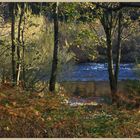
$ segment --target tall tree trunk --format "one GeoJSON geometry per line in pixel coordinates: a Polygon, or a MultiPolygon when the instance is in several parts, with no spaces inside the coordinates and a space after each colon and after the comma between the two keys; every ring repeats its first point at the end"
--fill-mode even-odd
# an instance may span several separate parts
{"type": "Polygon", "coordinates": [[[122,17],[122,13],[120,10],[118,17],[119,15],[118,20],[118,32],[117,45],[117,53],[116,62],[115,75],[116,85],[118,85],[118,77],[120,64],[121,54],[121,38],[122,28],[120,27],[122,27],[121,23],[122,17]]]}
{"type": "Polygon", "coordinates": [[[24,13],[24,3],[22,3],[21,6],[21,11],[19,20],[18,29],[18,35],[17,42],[18,40],[17,51],[17,60],[18,58],[17,63],[17,85],[19,85],[20,76],[21,68],[21,58],[20,53],[21,39],[20,41],[21,33],[20,35],[21,31],[21,26],[22,20],[24,13]]]}
{"type": "Polygon", "coordinates": [[[116,16],[115,15],[114,20],[116,20],[116,24],[117,22],[118,24],[118,32],[117,49],[117,54],[115,71],[114,70],[113,61],[112,44],[112,40],[113,24],[113,17],[112,12],[114,11],[110,11],[106,10],[107,11],[104,11],[103,17],[100,18],[102,19],[100,19],[104,29],[106,36],[107,53],[108,63],[108,70],[110,86],[112,98],[112,103],[116,101],[116,95],[118,87],[117,88],[118,80],[118,76],[120,63],[121,51],[121,26],[122,14],[120,10],[119,14],[119,18],[118,23],[117,20],[116,16]]]}
{"type": "MultiPolygon", "coordinates": [[[[23,82],[22,80],[23,84],[22,82],[23,85],[23,87],[24,89],[26,85],[25,84],[25,51],[24,38],[25,22],[26,18],[25,17],[25,8],[24,10],[24,14],[23,25],[21,38],[22,37],[21,39],[22,43],[22,78],[23,82]]],[[[25,5],[24,4],[24,6],[25,6],[25,5]]]]}
{"type": "Polygon", "coordinates": [[[12,81],[13,87],[16,83],[16,68],[15,53],[15,3],[10,3],[10,7],[11,17],[11,43],[12,43],[11,48],[12,54],[11,52],[12,56],[12,81]]]}
{"type": "Polygon", "coordinates": [[[101,20],[101,22],[103,26],[106,36],[107,53],[108,67],[108,71],[109,77],[110,87],[112,98],[112,102],[114,102],[115,93],[117,92],[117,87],[115,78],[113,58],[112,45],[112,33],[113,29],[112,31],[113,27],[112,29],[113,26],[112,11],[105,11],[103,16],[101,20]]]}
{"type": "Polygon", "coordinates": [[[116,90],[117,86],[116,88],[116,82],[114,72],[113,59],[112,50],[111,37],[108,33],[107,36],[107,51],[108,65],[108,69],[109,77],[110,85],[112,96],[113,97],[116,92],[117,88],[116,90]]]}
{"type": "Polygon", "coordinates": [[[54,5],[54,49],[53,54],[52,67],[50,81],[49,90],[51,91],[55,91],[55,86],[56,80],[57,70],[58,56],[57,57],[58,51],[58,6],[56,2],[54,5]]]}

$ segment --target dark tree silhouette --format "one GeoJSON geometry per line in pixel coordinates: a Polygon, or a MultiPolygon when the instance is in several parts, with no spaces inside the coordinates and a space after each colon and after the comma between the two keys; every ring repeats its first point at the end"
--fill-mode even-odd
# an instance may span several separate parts
{"type": "Polygon", "coordinates": [[[54,15],[53,16],[54,20],[53,18],[54,24],[54,49],[53,53],[52,68],[51,72],[50,83],[49,90],[51,91],[55,91],[55,87],[57,72],[57,68],[58,58],[57,53],[58,55],[58,7],[57,3],[55,3],[53,9],[54,7],[53,11],[54,15]]]}
{"type": "Polygon", "coordinates": [[[12,79],[13,87],[16,83],[16,68],[15,53],[15,3],[10,3],[9,8],[10,8],[11,20],[11,41],[12,45],[11,43],[11,48],[12,54],[11,52],[12,56],[12,79]]]}

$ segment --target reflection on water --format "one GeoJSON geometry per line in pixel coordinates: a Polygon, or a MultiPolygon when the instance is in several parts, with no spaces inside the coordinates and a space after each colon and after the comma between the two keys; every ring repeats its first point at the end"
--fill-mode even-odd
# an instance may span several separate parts
{"type": "MultiPolygon", "coordinates": [[[[97,63],[83,63],[81,64],[80,64],[73,66],[72,70],[69,71],[69,70],[66,71],[60,74],[62,75],[58,77],[59,81],[108,81],[108,67],[106,63],[105,64],[97,63]]],[[[137,75],[135,74],[133,70],[134,66],[134,64],[120,64],[119,79],[120,80],[126,80],[128,79],[133,80],[138,79],[137,75]]]]}

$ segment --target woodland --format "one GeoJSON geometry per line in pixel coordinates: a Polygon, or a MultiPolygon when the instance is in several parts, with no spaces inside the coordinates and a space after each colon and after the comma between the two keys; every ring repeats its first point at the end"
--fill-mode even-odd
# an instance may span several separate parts
{"type": "Polygon", "coordinates": [[[8,2],[1,2],[0,5],[0,137],[25,138],[80,138],[84,137],[89,138],[140,138],[140,2],[134,2],[126,3],[120,2],[108,2],[104,3],[100,2],[8,2]]]}

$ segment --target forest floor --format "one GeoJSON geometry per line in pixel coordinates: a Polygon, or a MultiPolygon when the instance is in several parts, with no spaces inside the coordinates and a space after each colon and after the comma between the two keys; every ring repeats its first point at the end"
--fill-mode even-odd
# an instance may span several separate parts
{"type": "MultiPolygon", "coordinates": [[[[0,137],[61,137],[112,137],[130,137],[136,138],[140,137],[140,120],[139,122],[140,114],[140,107],[134,105],[130,102],[124,102],[125,99],[121,101],[119,107],[115,104],[112,105],[104,103],[92,102],[84,103],[77,106],[70,106],[69,101],[69,97],[61,91],[54,94],[46,92],[40,92],[40,93],[25,91],[20,88],[13,88],[9,86],[1,86],[0,89],[0,137]]],[[[133,96],[135,92],[135,97],[135,98],[139,99],[140,96],[136,93],[140,91],[135,89],[135,84],[132,85],[133,91],[133,96]]],[[[132,95],[129,94],[130,99],[132,99],[132,95]]]]}

